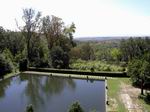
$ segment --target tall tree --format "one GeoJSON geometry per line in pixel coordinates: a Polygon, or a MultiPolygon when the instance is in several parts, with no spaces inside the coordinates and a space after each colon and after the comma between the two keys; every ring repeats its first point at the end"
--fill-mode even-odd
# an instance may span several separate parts
{"type": "Polygon", "coordinates": [[[142,57],[144,53],[150,52],[150,43],[149,45],[150,41],[150,38],[143,38],[140,37],[136,38],[130,38],[126,40],[122,40],[120,44],[120,50],[122,54],[123,58],[122,56],[122,60],[127,61],[129,61],[135,58],[140,58],[142,57]]]}
{"type": "Polygon", "coordinates": [[[94,51],[90,44],[91,43],[86,43],[82,45],[81,48],[81,59],[86,60],[93,60],[95,58],[94,51]]]}
{"type": "Polygon", "coordinates": [[[43,18],[42,23],[42,29],[43,33],[47,40],[48,46],[50,53],[52,63],[53,67],[58,68],[68,68],[69,66],[69,61],[70,57],[69,56],[69,52],[71,49],[71,48],[75,46],[75,44],[73,40],[73,34],[75,31],[75,24],[73,23],[69,26],[65,26],[65,25],[61,18],[59,18],[55,16],[47,16],[43,18]]]}
{"type": "Polygon", "coordinates": [[[0,52],[2,52],[5,48],[5,34],[6,32],[4,28],[0,26],[0,52]]]}
{"type": "Polygon", "coordinates": [[[27,59],[30,60],[30,54],[31,56],[30,51],[30,41],[33,36],[35,37],[39,37],[41,32],[41,13],[39,12],[36,13],[35,10],[34,10],[30,8],[28,9],[23,9],[23,14],[22,18],[25,24],[23,27],[18,27],[21,31],[25,37],[26,38],[27,48],[27,59]]]}
{"type": "Polygon", "coordinates": [[[150,68],[149,70],[150,66],[150,63],[144,59],[145,60],[140,59],[142,60],[138,59],[135,59],[131,61],[128,65],[127,72],[128,74],[131,78],[133,82],[133,83],[138,84],[142,85],[141,86],[141,93],[143,96],[143,92],[144,86],[147,82],[148,80],[149,82],[150,76],[150,68]]]}
{"type": "Polygon", "coordinates": [[[53,46],[58,46],[59,42],[57,41],[62,37],[63,27],[64,23],[63,23],[62,19],[55,16],[51,16],[51,17],[49,16],[47,16],[43,18],[43,23],[42,21],[43,25],[42,30],[46,38],[47,38],[48,44],[49,49],[52,49],[53,46]]]}
{"type": "Polygon", "coordinates": [[[64,28],[64,36],[65,36],[69,39],[72,46],[75,47],[76,45],[76,44],[73,40],[73,33],[75,33],[75,31],[76,27],[74,23],[73,23],[69,26],[64,28]]]}

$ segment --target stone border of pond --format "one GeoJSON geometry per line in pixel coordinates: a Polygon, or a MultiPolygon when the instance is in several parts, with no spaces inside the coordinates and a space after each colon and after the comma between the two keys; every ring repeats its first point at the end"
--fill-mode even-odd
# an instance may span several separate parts
{"type": "Polygon", "coordinates": [[[23,71],[25,72],[21,72],[21,74],[25,74],[30,75],[28,74],[35,75],[40,75],[52,77],[62,77],[71,78],[80,79],[93,80],[103,80],[104,82],[105,78],[106,77],[99,76],[85,75],[71,74],[56,73],[44,72],[30,71],[23,71]]]}
{"type": "Polygon", "coordinates": [[[83,71],[79,70],[65,69],[60,69],[46,68],[40,68],[32,67],[28,67],[28,71],[44,72],[59,73],[68,74],[83,75],[90,75],[95,76],[110,77],[129,77],[126,72],[115,72],[101,71],[83,71]]]}
{"type": "Polygon", "coordinates": [[[108,87],[107,84],[107,77],[105,77],[105,112],[107,112],[107,107],[109,104],[107,94],[108,87]]]}

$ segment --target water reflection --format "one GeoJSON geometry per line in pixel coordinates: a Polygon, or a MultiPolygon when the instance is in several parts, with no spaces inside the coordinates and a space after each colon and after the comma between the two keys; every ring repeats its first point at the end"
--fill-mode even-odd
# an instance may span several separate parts
{"type": "Polygon", "coordinates": [[[104,101],[105,97],[104,86],[104,82],[102,81],[87,80],[83,80],[67,78],[49,77],[45,76],[25,75],[19,75],[19,76],[11,78],[6,80],[0,81],[0,111],[5,112],[24,112],[26,106],[30,104],[32,104],[35,109],[36,112],[67,112],[69,105],[73,102],[78,100],[82,105],[84,107],[85,111],[88,111],[93,108],[101,112],[102,112],[106,109],[104,107],[105,103],[104,101]]]}
{"type": "Polygon", "coordinates": [[[33,105],[37,107],[38,106],[44,106],[46,102],[44,102],[44,99],[49,100],[50,100],[50,98],[54,95],[60,94],[63,91],[64,87],[69,86],[70,89],[74,90],[76,86],[75,82],[71,79],[68,79],[52,77],[43,76],[43,78],[40,77],[42,76],[38,76],[30,75],[29,76],[21,75],[20,80],[21,81],[26,81],[28,82],[26,87],[25,89],[25,93],[27,97],[28,95],[28,99],[29,101],[28,102],[33,104],[33,105]]]}
{"type": "Polygon", "coordinates": [[[4,81],[3,79],[0,83],[0,98],[5,96],[5,91],[10,84],[12,82],[8,79],[4,81]]]}

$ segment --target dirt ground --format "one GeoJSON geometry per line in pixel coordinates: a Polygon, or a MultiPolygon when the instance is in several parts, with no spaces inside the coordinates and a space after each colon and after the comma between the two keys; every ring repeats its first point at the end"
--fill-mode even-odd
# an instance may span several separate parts
{"type": "Polygon", "coordinates": [[[130,85],[128,85],[122,82],[120,86],[121,86],[120,96],[119,96],[122,102],[124,103],[125,107],[128,111],[129,112],[144,112],[144,110],[142,106],[142,105],[139,104],[138,100],[138,96],[140,93],[140,89],[134,87],[130,85]]]}

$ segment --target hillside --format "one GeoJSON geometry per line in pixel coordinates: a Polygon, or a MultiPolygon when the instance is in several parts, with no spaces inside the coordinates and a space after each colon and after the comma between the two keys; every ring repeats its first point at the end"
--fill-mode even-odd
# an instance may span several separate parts
{"type": "Polygon", "coordinates": [[[111,40],[115,40],[126,39],[130,37],[76,37],[78,38],[74,38],[74,40],[83,42],[90,41],[102,41],[111,40]]]}

